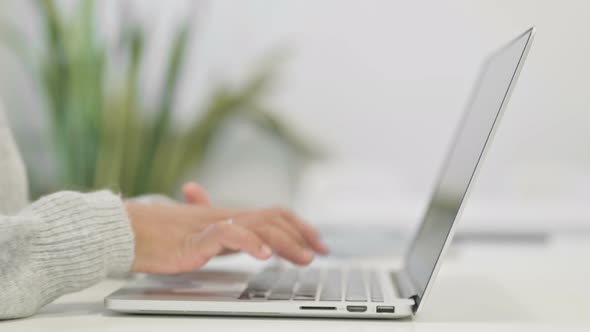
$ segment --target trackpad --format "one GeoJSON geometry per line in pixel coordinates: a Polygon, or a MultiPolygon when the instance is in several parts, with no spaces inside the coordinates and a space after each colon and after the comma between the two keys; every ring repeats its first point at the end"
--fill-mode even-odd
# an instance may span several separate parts
{"type": "Polygon", "coordinates": [[[128,289],[133,289],[140,292],[142,296],[156,300],[168,299],[172,300],[193,299],[220,300],[237,299],[245,288],[250,274],[242,272],[238,272],[209,270],[200,271],[171,276],[147,276],[130,284],[128,289]]]}

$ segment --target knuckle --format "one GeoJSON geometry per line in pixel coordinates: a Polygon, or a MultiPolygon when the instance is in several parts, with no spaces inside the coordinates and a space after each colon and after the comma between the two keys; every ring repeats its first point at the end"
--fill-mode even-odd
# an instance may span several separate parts
{"type": "Polygon", "coordinates": [[[233,241],[240,245],[248,242],[251,240],[247,233],[237,232],[236,232],[232,234],[232,241],[233,241]]]}
{"type": "Polygon", "coordinates": [[[256,237],[254,236],[250,236],[252,237],[247,237],[247,241],[246,245],[251,248],[257,248],[258,246],[262,245],[262,241],[256,237]]]}
{"type": "Polygon", "coordinates": [[[219,231],[220,224],[216,223],[208,225],[205,229],[205,232],[212,232],[214,233],[219,231]]]}
{"type": "Polygon", "coordinates": [[[275,238],[273,229],[262,227],[256,230],[257,235],[268,240],[272,240],[275,238]]]}
{"type": "Polygon", "coordinates": [[[264,228],[264,227],[269,225],[270,224],[274,224],[274,220],[278,218],[274,214],[270,213],[263,213],[259,215],[259,217],[253,220],[252,221],[251,225],[256,228],[264,228]]]}
{"type": "Polygon", "coordinates": [[[273,213],[274,214],[280,216],[289,216],[293,213],[287,208],[282,206],[274,206],[276,207],[272,207],[271,210],[273,213]]]}
{"type": "Polygon", "coordinates": [[[213,230],[218,233],[225,234],[231,232],[231,225],[224,223],[217,223],[210,226],[213,227],[213,230]]]}
{"type": "Polygon", "coordinates": [[[296,214],[291,210],[289,209],[285,209],[283,213],[284,213],[283,215],[290,219],[297,220],[298,220],[298,218],[296,214]]]}
{"type": "Polygon", "coordinates": [[[268,218],[268,222],[270,225],[279,226],[282,224],[282,219],[278,217],[268,218]]]}
{"type": "Polygon", "coordinates": [[[211,236],[218,238],[223,238],[229,236],[230,236],[234,233],[234,229],[231,225],[223,223],[215,223],[217,224],[213,224],[209,225],[206,229],[206,232],[211,236]]]}

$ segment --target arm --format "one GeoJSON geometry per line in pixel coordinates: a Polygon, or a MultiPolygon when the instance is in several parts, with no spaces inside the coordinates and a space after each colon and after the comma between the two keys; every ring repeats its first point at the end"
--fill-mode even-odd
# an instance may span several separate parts
{"type": "Polygon", "coordinates": [[[33,314],[41,307],[62,295],[89,287],[106,276],[125,273],[130,271],[159,274],[173,274],[192,271],[201,267],[217,255],[240,251],[260,259],[268,259],[274,253],[297,264],[305,265],[311,262],[315,252],[326,254],[327,250],[314,229],[289,211],[281,208],[249,210],[230,210],[211,207],[203,196],[195,192],[187,196],[188,204],[122,202],[118,196],[106,191],[88,194],[61,192],[43,198],[13,217],[0,216],[0,319],[24,317],[33,314]]]}
{"type": "Polygon", "coordinates": [[[60,192],[45,197],[35,202],[15,216],[0,216],[0,320],[27,316],[35,313],[38,309],[62,295],[81,290],[94,284],[108,275],[122,274],[130,271],[134,256],[134,236],[123,203],[119,197],[107,191],[85,194],[71,192],[60,192]]]}

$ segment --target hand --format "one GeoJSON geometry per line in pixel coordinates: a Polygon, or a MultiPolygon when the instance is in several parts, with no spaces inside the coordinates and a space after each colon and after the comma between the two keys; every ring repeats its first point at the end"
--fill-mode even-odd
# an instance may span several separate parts
{"type": "Polygon", "coordinates": [[[212,207],[204,191],[194,184],[189,184],[184,187],[185,199],[192,204],[144,204],[129,202],[126,205],[135,236],[135,259],[132,271],[139,272],[161,274],[172,274],[191,271],[200,268],[215,256],[229,252],[244,252],[258,259],[268,259],[274,253],[296,264],[306,265],[312,261],[315,253],[325,254],[329,251],[321,241],[318,232],[291,212],[282,208],[277,208],[250,210],[231,210],[212,207]]]}

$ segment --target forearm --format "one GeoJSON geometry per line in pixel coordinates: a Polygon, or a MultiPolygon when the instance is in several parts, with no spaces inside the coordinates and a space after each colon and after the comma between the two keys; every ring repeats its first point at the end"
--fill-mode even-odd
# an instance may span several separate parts
{"type": "Polygon", "coordinates": [[[119,197],[107,191],[88,194],[69,192],[61,192],[40,199],[15,216],[8,217],[0,216],[0,319],[16,318],[30,315],[46,304],[65,294],[83,289],[99,281],[109,274],[121,274],[129,271],[133,262],[134,238],[124,205],[119,197]]]}

